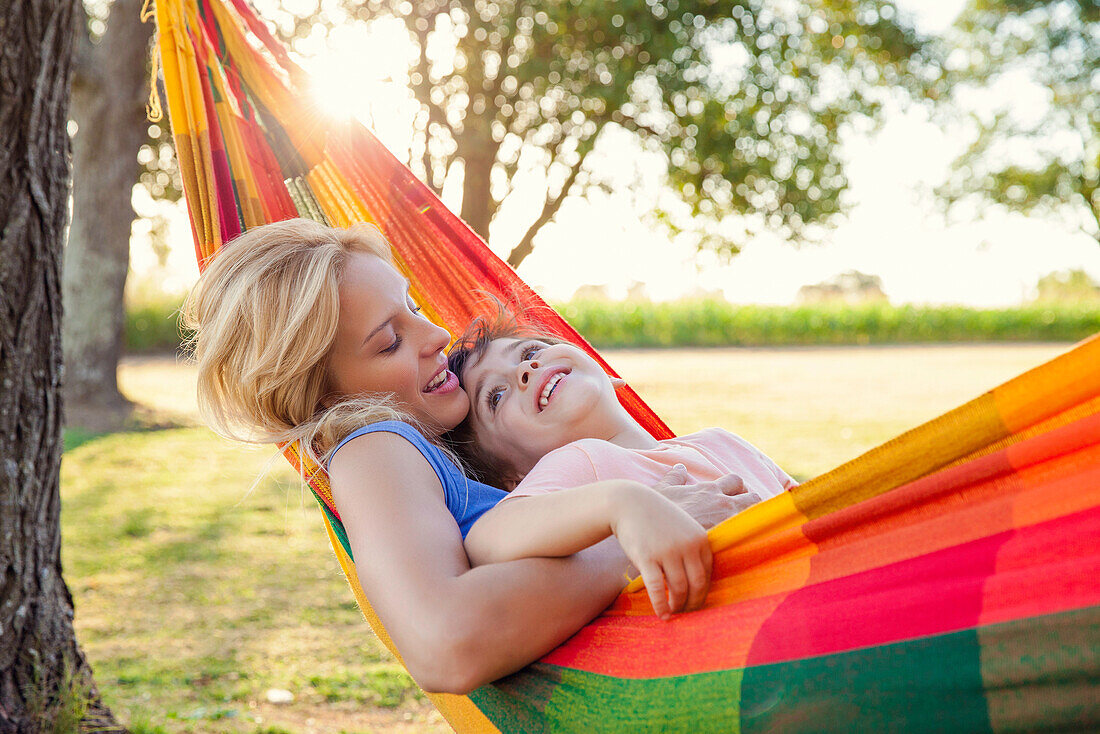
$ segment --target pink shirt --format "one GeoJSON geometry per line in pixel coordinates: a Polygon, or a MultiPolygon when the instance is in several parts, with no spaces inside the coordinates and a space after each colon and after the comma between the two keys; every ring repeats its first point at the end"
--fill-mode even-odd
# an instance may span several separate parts
{"type": "Polygon", "coordinates": [[[544,456],[508,497],[536,495],[608,479],[631,479],[652,486],[662,479],[677,463],[684,463],[691,483],[711,481],[730,473],[741,476],[747,489],[766,499],[797,485],[795,481],[759,450],[739,437],[719,428],[709,428],[690,435],[660,441],[658,447],[651,449],[626,449],[604,440],[584,439],[571,443],[544,456]]]}

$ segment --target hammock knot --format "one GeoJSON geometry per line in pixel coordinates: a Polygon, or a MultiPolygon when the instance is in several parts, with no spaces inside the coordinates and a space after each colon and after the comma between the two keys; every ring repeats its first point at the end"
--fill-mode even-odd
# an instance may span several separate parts
{"type": "MultiPolygon", "coordinates": [[[[150,53],[150,91],[146,109],[147,119],[151,122],[160,122],[164,116],[157,83],[160,69],[160,58],[159,45],[154,44],[150,53]]],[[[146,21],[146,14],[143,7],[142,21],[146,21]]],[[[152,0],[145,0],[146,7],[152,0]]]]}

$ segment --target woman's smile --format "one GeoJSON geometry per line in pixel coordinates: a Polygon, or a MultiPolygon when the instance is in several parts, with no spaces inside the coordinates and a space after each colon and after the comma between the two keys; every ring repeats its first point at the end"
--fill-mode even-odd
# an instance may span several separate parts
{"type": "Polygon", "coordinates": [[[456,376],[444,366],[439,373],[433,377],[423,392],[439,395],[447,395],[459,388],[459,382],[456,376]]]}

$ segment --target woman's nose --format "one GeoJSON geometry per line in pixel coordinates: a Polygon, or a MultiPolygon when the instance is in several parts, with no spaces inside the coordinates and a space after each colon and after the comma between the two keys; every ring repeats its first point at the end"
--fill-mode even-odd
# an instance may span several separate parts
{"type": "Polygon", "coordinates": [[[424,348],[423,353],[428,356],[433,356],[444,350],[450,344],[451,338],[450,333],[445,329],[429,321],[425,321],[428,329],[427,335],[424,341],[424,348]]]}

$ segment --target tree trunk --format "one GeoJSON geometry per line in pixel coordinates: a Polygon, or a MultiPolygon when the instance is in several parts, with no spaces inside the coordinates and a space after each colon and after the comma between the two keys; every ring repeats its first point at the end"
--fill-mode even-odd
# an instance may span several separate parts
{"type": "Polygon", "coordinates": [[[134,216],[131,204],[132,190],[140,171],[136,153],[148,136],[144,105],[147,94],[147,56],[152,26],[140,23],[141,0],[116,0],[111,7],[107,30],[94,46],[81,23],[76,31],[77,54],[74,68],[72,117],[79,127],[73,143],[73,219],[66,248],[63,290],[66,317],[62,328],[66,367],[65,394],[69,424],[116,424],[129,413],[129,404],[118,390],[116,375],[124,337],[124,287],[128,269],[131,226],[134,216]]]}
{"type": "Polygon", "coordinates": [[[74,638],[72,599],[60,573],[59,470],[61,455],[61,257],[69,194],[69,140],[67,130],[74,18],[83,11],[74,0],[7,0],[0,21],[0,703],[0,732],[38,732],[68,726],[71,731],[89,712],[110,731],[113,723],[98,701],[91,672],[74,638]]]}
{"type": "Polygon", "coordinates": [[[491,117],[486,114],[476,115],[471,111],[467,111],[463,130],[458,137],[456,155],[462,159],[464,164],[463,193],[460,216],[474,231],[487,241],[489,227],[495,207],[490,193],[490,178],[499,144],[493,141],[491,130],[491,117]]]}

